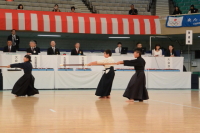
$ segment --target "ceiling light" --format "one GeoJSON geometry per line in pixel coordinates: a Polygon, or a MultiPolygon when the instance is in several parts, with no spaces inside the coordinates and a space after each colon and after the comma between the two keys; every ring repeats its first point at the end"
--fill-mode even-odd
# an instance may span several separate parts
{"type": "Polygon", "coordinates": [[[37,36],[44,37],[61,37],[61,35],[40,35],[40,34],[37,36]]]}
{"type": "Polygon", "coordinates": [[[121,38],[131,38],[129,37],[108,37],[111,38],[118,38],[116,39],[121,38]]]}
{"type": "Polygon", "coordinates": [[[165,36],[151,36],[149,37],[158,38],[169,38],[171,37],[165,36]]]}

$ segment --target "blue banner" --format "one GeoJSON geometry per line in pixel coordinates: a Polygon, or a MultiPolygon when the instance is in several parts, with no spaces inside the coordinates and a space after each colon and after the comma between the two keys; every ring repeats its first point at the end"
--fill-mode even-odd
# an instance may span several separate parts
{"type": "Polygon", "coordinates": [[[175,16],[168,16],[167,19],[166,23],[166,27],[189,27],[200,26],[200,14],[194,14],[196,15],[191,15],[175,16]]]}

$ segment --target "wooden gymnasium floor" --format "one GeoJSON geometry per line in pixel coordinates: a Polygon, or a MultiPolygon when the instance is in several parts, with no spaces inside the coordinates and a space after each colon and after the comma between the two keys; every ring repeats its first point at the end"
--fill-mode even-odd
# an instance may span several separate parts
{"type": "Polygon", "coordinates": [[[22,97],[16,98],[7,91],[0,92],[0,133],[200,133],[200,108],[199,91],[183,90],[149,90],[150,100],[146,101],[142,103],[136,102],[133,104],[129,104],[125,102],[126,99],[122,97],[124,90],[113,90],[111,100],[99,100],[94,94],[94,90],[59,90],[55,91],[51,90],[47,91],[42,90],[40,94],[33,97],[22,97]]]}

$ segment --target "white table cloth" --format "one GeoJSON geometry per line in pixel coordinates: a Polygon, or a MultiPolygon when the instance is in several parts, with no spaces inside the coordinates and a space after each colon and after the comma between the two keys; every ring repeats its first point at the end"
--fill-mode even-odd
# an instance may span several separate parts
{"type": "MultiPolygon", "coordinates": [[[[54,89],[55,85],[55,79],[54,81],[55,76],[54,75],[54,71],[33,71],[32,73],[35,78],[35,88],[40,89],[54,89]]],[[[3,89],[12,89],[17,80],[24,74],[23,71],[4,71],[2,72],[3,76],[3,89]]]]}
{"type": "MultiPolygon", "coordinates": [[[[38,89],[57,89],[76,88],[96,88],[98,84],[103,73],[104,72],[98,71],[33,71],[33,74],[35,78],[35,87],[38,89]]],[[[146,76],[146,84],[147,88],[167,89],[182,88],[191,88],[191,72],[145,72],[146,76]]],[[[125,89],[130,79],[134,73],[133,71],[125,71],[123,72],[115,72],[115,76],[112,89],[125,89]]],[[[16,81],[23,75],[23,71],[3,71],[3,89],[12,89],[13,86],[16,81]]]]}
{"type": "MultiPolygon", "coordinates": [[[[167,89],[182,88],[191,88],[191,72],[145,72],[146,76],[146,84],[147,88],[167,89]]],[[[103,73],[101,72],[90,72],[84,71],[86,72],[81,72],[55,71],[55,88],[61,89],[62,88],[96,88],[98,84],[103,73]]],[[[130,79],[134,73],[135,72],[129,71],[126,71],[122,72],[115,72],[115,76],[112,89],[125,89],[127,86],[130,79]]]]}
{"type": "MultiPolygon", "coordinates": [[[[60,68],[61,60],[61,55],[39,55],[40,57],[40,62],[41,68],[53,68],[57,71],[58,68],[60,68]]],[[[167,57],[142,57],[145,59],[146,63],[145,69],[166,69],[165,64],[165,58],[167,57]]],[[[172,57],[173,69],[179,69],[182,73],[183,69],[183,57],[172,57]]],[[[0,65],[2,66],[6,66],[12,63],[12,55],[6,54],[0,54],[0,65]]],[[[90,62],[100,60],[105,58],[102,56],[96,56],[92,55],[90,56],[83,56],[87,58],[86,59],[84,63],[86,64],[90,62]]],[[[115,62],[123,60],[129,60],[133,59],[133,56],[131,55],[121,55],[119,56],[112,56],[115,61],[115,62]]],[[[68,60],[69,64],[80,64],[79,60],[80,56],[68,56],[68,60]]],[[[92,68],[92,71],[102,71],[103,67],[101,66],[92,66],[88,68],[92,68]]],[[[114,67],[116,68],[129,68],[129,67],[121,65],[117,66],[114,67]]],[[[21,55],[21,62],[22,60],[24,55],[21,55]]],[[[77,67],[78,66],[73,66],[75,67],[70,67],[76,69],[77,67]]]]}

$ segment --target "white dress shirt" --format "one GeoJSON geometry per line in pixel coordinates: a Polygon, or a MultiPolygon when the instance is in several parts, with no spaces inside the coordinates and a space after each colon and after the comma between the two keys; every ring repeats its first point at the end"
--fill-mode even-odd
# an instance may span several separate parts
{"type": "Polygon", "coordinates": [[[160,49],[159,51],[155,51],[155,49],[152,50],[152,55],[155,56],[162,56],[162,50],[160,49]]]}
{"type": "Polygon", "coordinates": [[[16,35],[12,35],[12,42],[14,47],[16,44],[15,39],[16,41],[16,35]]]}
{"type": "Polygon", "coordinates": [[[12,46],[8,46],[8,51],[9,49],[11,53],[12,46]]]}
{"type": "Polygon", "coordinates": [[[122,47],[118,47],[115,49],[115,53],[121,53],[122,47]]]}
{"type": "Polygon", "coordinates": [[[52,47],[54,54],[55,52],[55,47],[52,47]]]}

